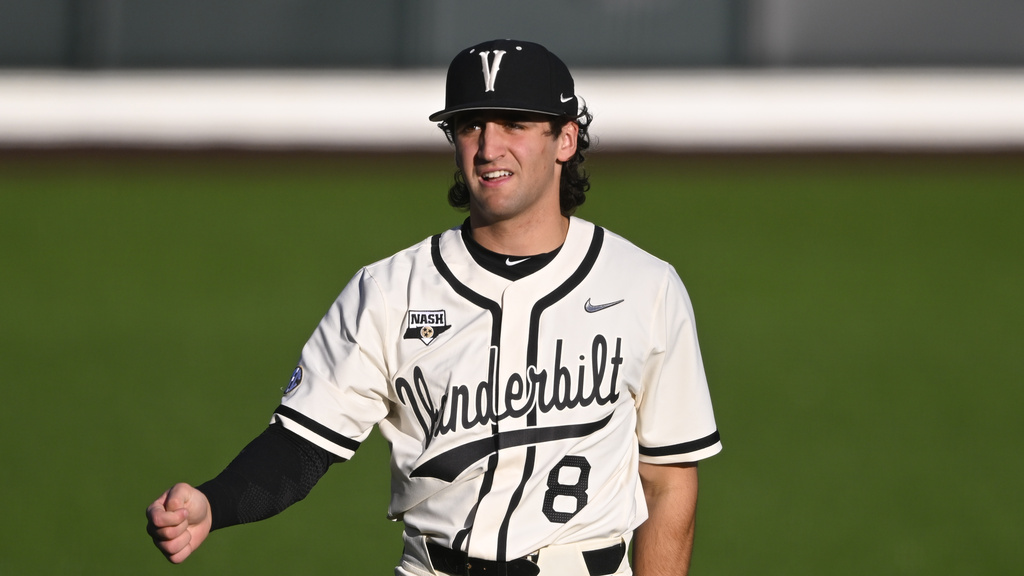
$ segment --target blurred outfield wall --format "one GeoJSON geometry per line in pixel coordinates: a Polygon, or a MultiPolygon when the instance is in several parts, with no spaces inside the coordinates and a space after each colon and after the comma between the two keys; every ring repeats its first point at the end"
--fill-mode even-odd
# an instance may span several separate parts
{"type": "Polygon", "coordinates": [[[504,36],[540,41],[562,56],[576,73],[579,90],[597,116],[594,132],[606,149],[729,150],[770,149],[1024,149],[1024,2],[1017,0],[595,0],[434,0],[0,0],[0,147],[67,146],[198,146],[439,150],[447,144],[425,117],[443,106],[443,71],[454,52],[478,40],[504,36]]]}
{"type": "Polygon", "coordinates": [[[513,37],[545,43],[574,67],[917,66],[1024,66],[1024,3],[1019,0],[643,0],[432,0],[4,0],[0,0],[0,67],[98,69],[121,68],[408,68],[444,66],[455,51],[481,40],[496,37],[513,37]]]}

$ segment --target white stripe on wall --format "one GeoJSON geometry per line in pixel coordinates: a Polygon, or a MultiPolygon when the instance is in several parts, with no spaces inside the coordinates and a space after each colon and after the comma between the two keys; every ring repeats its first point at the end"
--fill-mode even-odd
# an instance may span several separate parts
{"type": "MultiPolygon", "coordinates": [[[[657,72],[577,71],[577,90],[596,116],[593,131],[602,149],[721,150],[735,149],[982,148],[1024,148],[1024,70],[924,71],[672,71],[657,72]]],[[[146,146],[315,147],[376,150],[381,149],[440,150],[448,147],[443,135],[425,117],[444,106],[444,70],[428,70],[411,72],[261,73],[231,72],[187,72],[83,73],[9,72],[0,74],[0,147],[20,147],[86,145],[146,146]]]]}

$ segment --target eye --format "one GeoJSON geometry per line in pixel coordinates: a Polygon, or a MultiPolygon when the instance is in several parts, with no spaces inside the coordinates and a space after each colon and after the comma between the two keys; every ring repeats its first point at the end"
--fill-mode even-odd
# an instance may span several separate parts
{"type": "Polygon", "coordinates": [[[482,126],[482,122],[472,119],[467,121],[460,123],[457,128],[457,133],[462,134],[468,134],[480,130],[482,126]]]}
{"type": "Polygon", "coordinates": [[[511,114],[501,120],[501,125],[507,129],[512,130],[523,130],[528,128],[529,120],[521,115],[515,114],[511,114]]]}

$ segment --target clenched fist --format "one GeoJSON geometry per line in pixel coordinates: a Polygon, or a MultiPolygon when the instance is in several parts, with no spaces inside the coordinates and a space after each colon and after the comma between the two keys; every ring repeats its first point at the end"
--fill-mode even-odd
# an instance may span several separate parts
{"type": "Polygon", "coordinates": [[[147,530],[153,539],[154,543],[171,562],[177,564],[183,562],[208,536],[212,523],[212,517],[209,502],[203,493],[188,484],[179,483],[163,494],[147,508],[148,525],[147,530]]]}

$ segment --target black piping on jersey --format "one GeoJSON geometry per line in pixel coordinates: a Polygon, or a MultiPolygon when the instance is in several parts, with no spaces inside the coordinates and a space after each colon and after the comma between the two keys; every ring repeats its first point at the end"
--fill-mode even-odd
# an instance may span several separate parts
{"type": "MultiPolygon", "coordinates": [[[[538,358],[540,317],[546,309],[563,298],[583,281],[591,271],[603,245],[604,229],[595,225],[591,244],[579,267],[557,288],[537,301],[532,311],[527,344],[527,364],[535,366],[538,358]]],[[[431,238],[431,253],[433,262],[439,273],[457,294],[474,304],[489,311],[493,318],[491,346],[498,349],[500,362],[500,328],[502,312],[499,304],[475,292],[457,279],[442,258],[440,250],[440,233],[431,238]]],[[[532,445],[527,447],[527,452],[522,479],[513,494],[499,530],[496,554],[496,561],[506,561],[508,532],[512,514],[521,500],[526,484],[533,472],[536,448],[532,445]]],[[[498,452],[504,441],[514,437],[499,435],[496,421],[492,426],[492,436],[482,443],[493,449],[478,497],[478,503],[490,491],[496,469],[498,452]]],[[[459,549],[473,526],[472,520],[454,539],[453,546],[457,543],[459,549]]],[[[527,414],[527,426],[536,426],[536,406],[527,414]]],[[[608,423],[606,419],[598,429],[608,423]]],[[[480,506],[476,506],[473,515],[478,510],[480,506]]]]}
{"type": "Polygon", "coordinates": [[[275,415],[280,415],[291,420],[333,443],[340,446],[353,451],[357,450],[361,444],[360,442],[340,434],[323,425],[295,410],[287,406],[279,405],[274,412],[275,415]]]}
{"type": "MultiPolygon", "coordinates": [[[[494,470],[496,470],[498,461],[498,452],[496,449],[489,457],[487,465],[487,471],[484,476],[477,502],[479,503],[490,491],[493,484],[494,470]]],[[[467,519],[467,525],[461,530],[456,535],[452,542],[452,549],[457,550],[461,550],[464,542],[468,536],[472,528],[475,517],[477,507],[475,507],[471,517],[467,519]]]]}
{"type": "Polygon", "coordinates": [[[441,256],[440,251],[440,234],[431,237],[431,252],[433,263],[442,277],[457,294],[474,304],[489,311],[493,320],[490,346],[498,347],[500,339],[502,311],[499,304],[477,293],[459,281],[454,275],[441,256]]]}
{"type": "MultiPolygon", "coordinates": [[[[527,366],[537,366],[538,360],[540,317],[546,309],[563,298],[583,281],[590,273],[603,246],[604,232],[603,228],[595,226],[590,246],[587,253],[577,270],[556,289],[538,300],[531,311],[527,352],[527,366]]],[[[536,403],[527,416],[527,426],[536,426],[536,403]]]]}
{"type": "MultiPolygon", "coordinates": [[[[566,296],[582,282],[591,272],[603,245],[604,229],[595,225],[590,246],[578,268],[556,289],[538,300],[531,312],[527,350],[527,366],[536,366],[538,361],[539,337],[539,328],[541,316],[545,310],[566,296]]],[[[508,533],[511,517],[521,499],[528,481],[532,475],[535,459],[536,447],[532,445],[527,448],[526,460],[520,484],[514,492],[508,509],[499,529],[498,540],[498,561],[506,560],[508,533]]],[[[527,426],[537,426],[537,408],[536,403],[527,415],[527,426]]]]}
{"type": "Polygon", "coordinates": [[[664,456],[670,456],[691,453],[712,446],[720,441],[720,433],[716,430],[711,434],[703,438],[683,443],[668,446],[658,447],[649,447],[639,446],[639,454],[651,457],[664,456]]]}
{"type": "MultiPolygon", "coordinates": [[[[499,304],[477,293],[458,280],[444,261],[440,251],[440,233],[431,238],[431,254],[433,263],[442,277],[456,293],[470,302],[484,309],[488,310],[492,317],[492,328],[490,346],[498,350],[500,364],[500,339],[502,315],[502,310],[499,304]]],[[[492,435],[488,440],[493,448],[477,499],[478,503],[488,494],[491,489],[498,462],[498,453],[496,441],[498,430],[497,421],[491,425],[492,435]]],[[[463,542],[468,536],[475,521],[475,514],[480,506],[476,506],[467,521],[466,526],[455,537],[452,544],[454,549],[461,549],[463,542]]]]}
{"type": "Polygon", "coordinates": [[[509,527],[512,513],[518,506],[522,498],[527,481],[532,476],[536,459],[536,447],[531,445],[527,449],[526,458],[523,467],[523,474],[519,485],[514,492],[510,500],[508,510],[499,529],[498,538],[498,561],[506,561],[507,557],[507,543],[509,527]]]}

